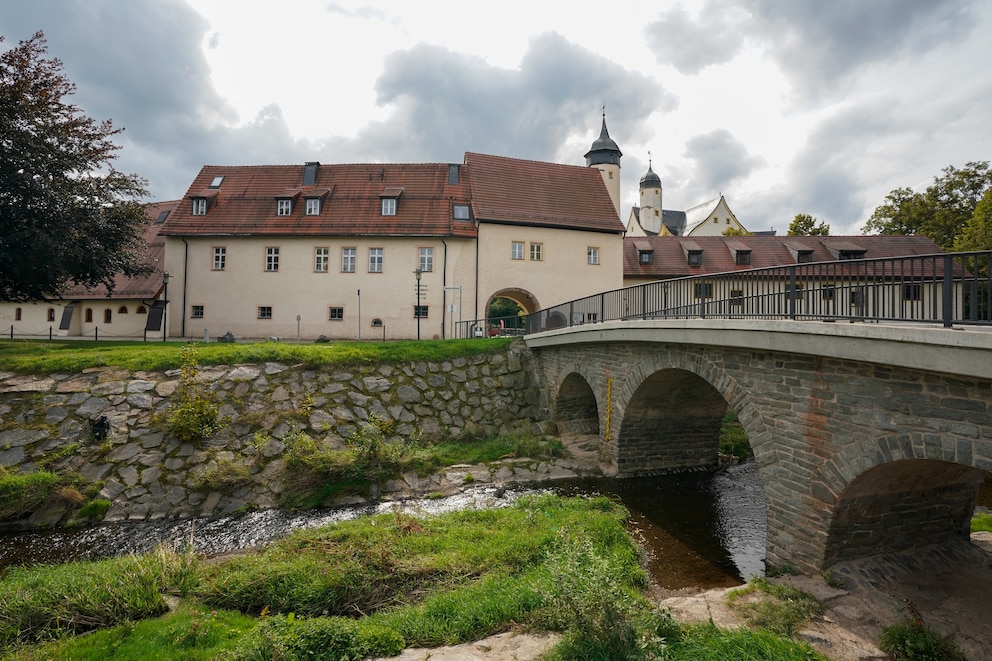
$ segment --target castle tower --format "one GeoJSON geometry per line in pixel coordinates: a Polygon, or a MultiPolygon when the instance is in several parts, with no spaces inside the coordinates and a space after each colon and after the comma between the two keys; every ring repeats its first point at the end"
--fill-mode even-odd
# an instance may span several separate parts
{"type": "Polygon", "coordinates": [[[639,216],[640,224],[645,231],[656,234],[661,234],[662,216],[662,183],[660,177],[652,170],[651,159],[649,155],[649,168],[640,180],[639,189],[639,203],[640,209],[639,216]]]}
{"type": "Polygon", "coordinates": [[[610,195],[619,217],[620,209],[620,160],[622,153],[616,143],[610,138],[606,124],[604,110],[603,114],[601,132],[599,138],[594,141],[590,149],[585,155],[587,166],[594,166],[599,169],[610,195]]]}

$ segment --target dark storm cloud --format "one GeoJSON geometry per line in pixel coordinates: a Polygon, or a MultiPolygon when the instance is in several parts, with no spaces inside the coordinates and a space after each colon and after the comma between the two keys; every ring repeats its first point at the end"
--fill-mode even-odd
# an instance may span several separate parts
{"type": "Polygon", "coordinates": [[[44,2],[10,4],[0,16],[0,33],[6,38],[3,47],[9,47],[41,30],[48,41],[48,56],[62,59],[66,75],[76,84],[77,92],[67,100],[79,106],[85,114],[97,120],[111,119],[116,127],[126,129],[116,140],[121,147],[114,167],[146,178],[155,199],[173,199],[182,195],[202,165],[212,163],[301,162],[309,151],[303,143],[293,141],[278,110],[267,109],[243,128],[229,128],[237,119],[236,113],[212,88],[209,68],[201,52],[201,42],[209,28],[203,18],[179,0],[139,2],[53,0],[44,2]]]}
{"type": "Polygon", "coordinates": [[[622,126],[632,134],[645,131],[643,122],[653,110],[671,110],[675,101],[655,82],[631,72],[564,39],[555,33],[535,37],[517,70],[499,69],[479,58],[455,53],[437,46],[419,45],[409,50],[394,53],[386,59],[384,72],[377,82],[378,104],[389,104],[395,110],[388,120],[368,126],[358,138],[363,148],[382,159],[459,160],[465,150],[533,159],[553,159],[560,145],[570,136],[598,128],[600,105],[606,102],[609,125],[622,126]]]}
{"type": "Polygon", "coordinates": [[[743,45],[743,33],[734,12],[719,12],[707,13],[694,21],[680,5],[671,10],[662,14],[658,20],[646,26],[644,30],[649,46],[654,52],[659,63],[672,65],[682,73],[689,75],[698,73],[707,66],[729,62],[743,45]]]}

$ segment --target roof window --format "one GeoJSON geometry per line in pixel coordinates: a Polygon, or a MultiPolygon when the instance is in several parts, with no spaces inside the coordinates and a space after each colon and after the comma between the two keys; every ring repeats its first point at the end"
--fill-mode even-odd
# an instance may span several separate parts
{"type": "Polygon", "coordinates": [[[224,179],[224,176],[218,175],[219,176],[214,176],[210,183],[209,188],[216,189],[220,187],[224,179]]]}

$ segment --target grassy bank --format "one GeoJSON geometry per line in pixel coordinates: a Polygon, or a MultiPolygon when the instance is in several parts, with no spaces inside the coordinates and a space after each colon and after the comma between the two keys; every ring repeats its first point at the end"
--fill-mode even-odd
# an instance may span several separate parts
{"type": "MultiPolygon", "coordinates": [[[[441,361],[483,353],[503,351],[513,338],[485,338],[483,339],[404,341],[380,343],[368,342],[340,342],[321,344],[296,344],[276,342],[198,344],[199,362],[203,365],[276,362],[313,366],[394,363],[410,361],[441,361]]],[[[55,341],[25,340],[0,340],[0,370],[26,374],[76,373],[88,368],[112,366],[133,370],[161,371],[180,367],[180,356],[176,342],[105,342],[66,340],[55,341]]]]}
{"type": "Polygon", "coordinates": [[[711,627],[683,627],[649,605],[637,550],[625,532],[626,510],[606,498],[526,497],[503,510],[466,511],[428,518],[386,514],[294,534],[262,550],[212,561],[164,549],[142,556],[50,567],[12,569],[0,584],[0,640],[7,658],[23,660],[132,658],[151,659],[358,659],[370,655],[393,655],[406,646],[433,646],[473,641],[501,631],[528,629],[561,631],[564,635],[550,659],[750,658],[819,659],[806,644],[760,632],[723,632],[711,627]],[[754,656],[760,650],[774,650],[773,656],[754,656]],[[170,611],[166,594],[178,599],[170,611]]]}

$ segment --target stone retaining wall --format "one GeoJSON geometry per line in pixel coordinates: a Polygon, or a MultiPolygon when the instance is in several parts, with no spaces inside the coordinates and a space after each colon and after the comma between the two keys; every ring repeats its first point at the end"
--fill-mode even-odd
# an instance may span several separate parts
{"type": "MultiPolygon", "coordinates": [[[[43,467],[74,471],[113,503],[104,520],[113,521],[223,515],[249,508],[275,507],[282,490],[284,442],[288,434],[301,430],[327,448],[338,448],[373,415],[394,422],[397,436],[408,436],[418,430],[427,438],[476,430],[487,435],[515,432],[539,433],[545,430],[539,403],[541,398],[528,350],[520,344],[501,352],[446,361],[320,369],[274,363],[201,368],[197,378],[214,398],[228,424],[218,434],[198,444],[180,442],[169,434],[164,422],[180,377],[179,371],[130,373],[120,368],[91,368],[80,374],[57,374],[41,377],[0,373],[0,466],[25,473],[43,467]],[[223,464],[242,463],[250,473],[250,481],[227,494],[195,487],[197,475],[223,464]],[[103,415],[111,425],[108,437],[100,441],[93,432],[93,424],[103,415]]],[[[405,492],[443,491],[451,488],[442,475],[422,480],[415,475],[385,484],[383,496],[405,492]]],[[[56,502],[22,524],[33,526],[55,525],[71,519],[73,508],[56,502]]],[[[512,464],[496,467],[474,467],[473,478],[465,478],[469,467],[461,467],[454,479],[482,481],[513,473],[512,464]]]]}

